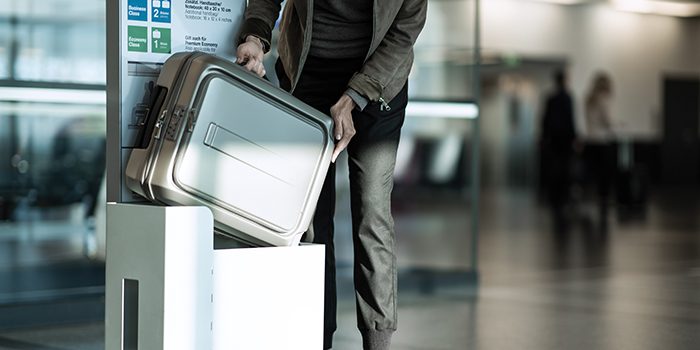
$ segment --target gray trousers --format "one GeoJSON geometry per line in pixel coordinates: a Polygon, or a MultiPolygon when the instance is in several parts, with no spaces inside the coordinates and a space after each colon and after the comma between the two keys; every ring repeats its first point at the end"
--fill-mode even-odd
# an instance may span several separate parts
{"type": "MultiPolygon", "coordinates": [[[[389,103],[390,110],[382,109],[379,103],[371,103],[362,111],[353,111],[353,120],[356,132],[347,149],[348,155],[354,253],[354,279],[356,299],[358,328],[362,333],[366,349],[380,349],[385,347],[371,344],[387,344],[397,325],[396,301],[397,295],[397,276],[394,223],[391,212],[391,194],[393,187],[393,175],[400,132],[404,120],[407,101],[407,86],[389,103]]],[[[347,87],[347,82],[363,61],[357,59],[333,60],[309,57],[294,93],[296,97],[324,113],[330,114],[330,108],[340,97],[347,87]]],[[[312,226],[307,234],[313,242],[326,245],[325,319],[324,330],[324,349],[332,347],[332,336],[336,328],[336,294],[333,215],[335,211],[335,168],[332,164],[329,170],[318,203],[312,226]]],[[[285,79],[282,68],[278,61],[277,68],[281,86],[289,91],[289,81],[285,79]]]]}

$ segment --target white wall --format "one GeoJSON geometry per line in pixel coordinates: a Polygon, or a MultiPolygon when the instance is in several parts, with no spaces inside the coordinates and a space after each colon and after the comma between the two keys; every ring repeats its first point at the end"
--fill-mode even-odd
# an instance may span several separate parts
{"type": "MultiPolygon", "coordinates": [[[[621,133],[637,137],[657,137],[661,136],[660,121],[663,75],[667,73],[700,75],[700,20],[630,13],[617,11],[605,2],[586,5],[567,6],[522,0],[482,0],[482,45],[485,52],[520,55],[529,58],[548,58],[565,59],[570,65],[570,80],[578,105],[578,117],[582,118],[582,104],[593,74],[601,69],[611,73],[616,92],[611,111],[621,133]]],[[[427,25],[416,44],[420,62],[430,58],[440,62],[440,52],[430,53],[432,48],[464,48],[472,45],[473,27],[473,0],[430,0],[427,25]]],[[[435,83],[429,89],[445,94],[446,85],[435,83]]],[[[444,74],[438,80],[455,78],[454,74],[444,74]]]]}
{"type": "MultiPolygon", "coordinates": [[[[700,76],[700,20],[618,12],[605,3],[592,5],[566,6],[518,0],[483,0],[482,38],[484,50],[537,58],[557,57],[565,58],[569,63],[571,84],[577,102],[579,121],[582,115],[582,102],[586,94],[592,75],[597,71],[603,69],[612,75],[615,91],[612,113],[620,133],[636,137],[657,137],[661,135],[659,116],[662,102],[662,77],[664,73],[691,74],[700,76]]],[[[458,14],[449,20],[459,22],[458,14]]]]}
{"type": "MultiPolygon", "coordinates": [[[[611,73],[615,86],[615,98],[611,107],[619,135],[637,138],[657,138],[661,137],[662,77],[668,73],[700,75],[700,20],[619,12],[603,1],[590,5],[565,6],[525,0],[482,0],[482,48],[486,54],[517,55],[526,58],[569,63],[571,86],[576,99],[579,130],[583,130],[583,103],[593,74],[601,69],[611,73]]],[[[509,104],[514,95],[522,104],[522,117],[528,124],[538,129],[543,95],[551,89],[550,74],[545,68],[520,68],[500,74],[498,82],[482,85],[482,136],[484,180],[493,184],[506,184],[509,172],[510,146],[519,131],[526,132],[530,140],[521,142],[517,149],[529,150],[534,158],[538,132],[532,128],[518,131],[509,126],[509,104]]],[[[428,91],[440,96],[447,96],[453,93],[464,95],[465,89],[455,87],[454,81],[466,82],[470,78],[467,65],[462,67],[464,72],[448,71],[444,63],[452,60],[444,53],[473,46],[474,25],[473,0],[429,0],[427,23],[416,45],[417,66],[414,70],[414,90],[428,91]]]]}

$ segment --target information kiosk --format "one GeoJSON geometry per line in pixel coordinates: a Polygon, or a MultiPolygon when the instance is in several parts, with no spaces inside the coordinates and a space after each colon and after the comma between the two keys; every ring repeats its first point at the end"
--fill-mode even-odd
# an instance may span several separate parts
{"type": "Polygon", "coordinates": [[[246,0],[109,0],[107,4],[107,150],[107,205],[106,350],[147,349],[221,349],[234,350],[271,349],[300,350],[321,349],[323,338],[323,285],[324,247],[316,245],[278,248],[241,248],[226,240],[214,238],[212,213],[205,207],[168,207],[148,204],[129,191],[124,182],[124,169],[140,127],[148,111],[149,96],[164,61],[173,53],[183,51],[202,51],[234,59],[237,33],[242,21],[246,0]]]}

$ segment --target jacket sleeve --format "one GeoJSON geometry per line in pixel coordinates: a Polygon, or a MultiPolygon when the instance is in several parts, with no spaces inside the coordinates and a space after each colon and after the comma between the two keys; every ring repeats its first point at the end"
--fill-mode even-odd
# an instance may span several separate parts
{"type": "Polygon", "coordinates": [[[237,45],[246,40],[247,36],[252,35],[257,37],[263,42],[265,54],[270,50],[272,31],[280,13],[282,0],[249,0],[245,13],[245,19],[240,31],[237,41],[237,45]]]}
{"type": "Polygon", "coordinates": [[[379,101],[383,96],[383,90],[393,79],[399,67],[411,54],[414,44],[426,21],[427,0],[405,0],[386,34],[373,54],[365,63],[361,70],[353,76],[348,85],[352,89],[365,96],[371,101],[379,101]]]}

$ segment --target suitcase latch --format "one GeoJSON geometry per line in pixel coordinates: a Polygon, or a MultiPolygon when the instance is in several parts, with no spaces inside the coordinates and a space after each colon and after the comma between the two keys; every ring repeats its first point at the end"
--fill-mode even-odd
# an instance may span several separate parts
{"type": "Polygon", "coordinates": [[[164,123],[167,110],[163,110],[154,126],[154,139],[160,139],[161,135],[162,127],[164,123]]]}
{"type": "Polygon", "coordinates": [[[197,109],[193,108],[189,110],[188,115],[188,123],[187,132],[192,133],[194,128],[196,124],[197,116],[196,110],[197,109]]]}
{"type": "Polygon", "coordinates": [[[180,107],[178,107],[173,115],[170,119],[167,126],[165,134],[167,140],[175,141],[179,130],[180,130],[181,121],[183,117],[183,113],[184,109],[180,107]]]}

